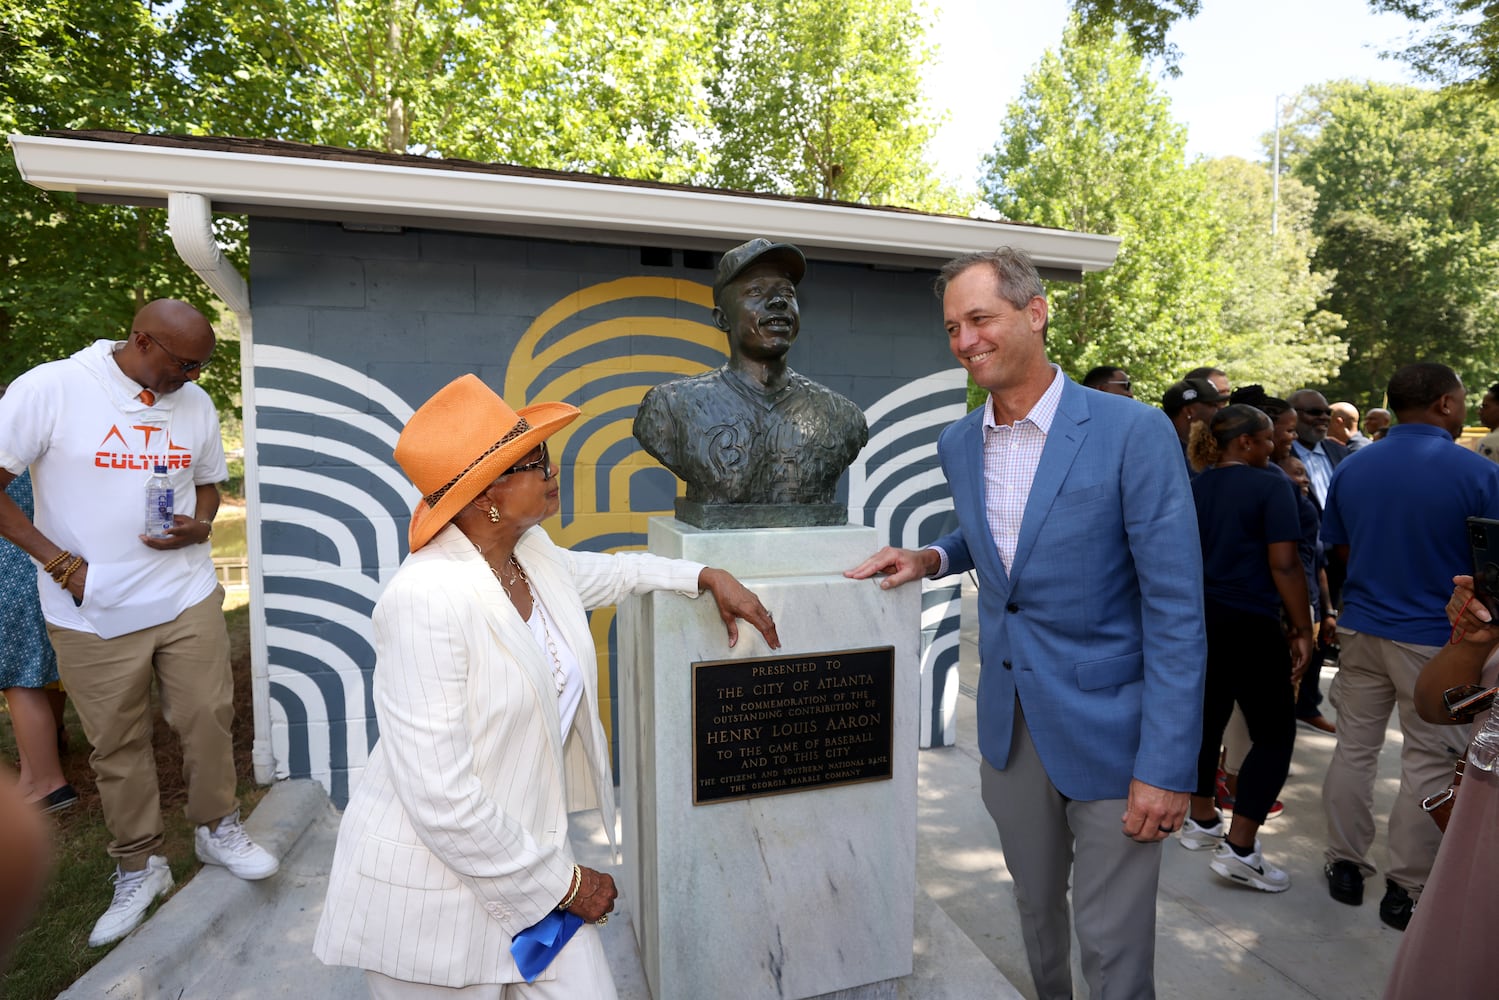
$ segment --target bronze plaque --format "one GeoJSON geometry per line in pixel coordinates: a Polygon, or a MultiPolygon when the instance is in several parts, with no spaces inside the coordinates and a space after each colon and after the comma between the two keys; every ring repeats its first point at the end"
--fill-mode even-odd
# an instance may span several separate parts
{"type": "Polygon", "coordinates": [[[894,647],[888,647],[693,663],[693,801],[695,805],[891,778],[894,700],[894,647]]]}

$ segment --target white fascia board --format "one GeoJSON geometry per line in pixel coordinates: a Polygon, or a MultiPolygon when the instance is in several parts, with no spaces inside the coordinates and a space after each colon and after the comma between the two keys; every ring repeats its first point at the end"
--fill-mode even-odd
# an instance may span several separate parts
{"type": "Polygon", "coordinates": [[[410,225],[439,226],[442,220],[581,231],[603,230],[656,238],[725,239],[751,233],[802,245],[891,259],[929,258],[935,261],[1004,244],[1026,249],[1041,267],[1097,272],[1111,265],[1117,253],[1119,238],[969,219],[748,197],[733,194],[378,164],[189,149],[14,134],[8,137],[23,179],[40,188],[130,200],[164,201],[174,192],[196,193],[217,204],[243,206],[253,213],[346,212],[404,220],[410,225]]]}

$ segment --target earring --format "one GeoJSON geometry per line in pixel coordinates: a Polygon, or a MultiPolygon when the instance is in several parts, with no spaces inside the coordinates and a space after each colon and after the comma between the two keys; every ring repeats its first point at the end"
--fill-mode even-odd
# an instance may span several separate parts
{"type": "Polygon", "coordinates": [[[501,520],[500,514],[496,506],[491,505],[488,512],[488,516],[491,523],[498,524],[501,520]]]}

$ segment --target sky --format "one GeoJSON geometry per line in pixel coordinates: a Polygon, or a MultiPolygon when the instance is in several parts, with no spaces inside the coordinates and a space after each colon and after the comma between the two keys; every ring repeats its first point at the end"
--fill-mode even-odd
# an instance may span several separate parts
{"type": "MultiPolygon", "coordinates": [[[[1412,24],[1400,15],[1371,13],[1366,0],[1203,0],[1203,10],[1194,20],[1177,22],[1167,38],[1180,50],[1180,78],[1156,78],[1172,102],[1173,115],[1188,126],[1188,157],[1234,155],[1256,160],[1263,156],[1262,135],[1274,131],[1277,96],[1292,96],[1308,84],[1344,77],[1388,82],[1416,82],[1401,62],[1379,58],[1379,52],[1400,47],[1412,24]]],[[[1046,49],[1059,46],[1068,8],[1067,0],[930,0],[940,13],[929,38],[940,46],[936,63],[927,73],[926,88],[933,111],[949,118],[934,141],[935,162],[951,179],[968,185],[979,177],[978,159],[993,148],[1006,107],[1019,95],[1025,77],[1046,49]]]]}

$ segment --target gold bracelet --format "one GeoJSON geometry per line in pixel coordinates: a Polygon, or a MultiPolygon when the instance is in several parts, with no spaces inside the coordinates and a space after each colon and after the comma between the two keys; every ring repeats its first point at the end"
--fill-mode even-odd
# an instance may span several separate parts
{"type": "Polygon", "coordinates": [[[582,887],[582,873],[579,865],[572,864],[572,879],[570,883],[570,891],[557,908],[560,911],[566,911],[576,898],[582,887]]]}
{"type": "Polygon", "coordinates": [[[62,588],[66,590],[71,577],[84,562],[83,556],[75,556],[73,560],[57,581],[62,588]]]}
{"type": "Polygon", "coordinates": [[[68,550],[63,550],[55,557],[42,566],[43,571],[51,575],[73,555],[68,550]]]}

